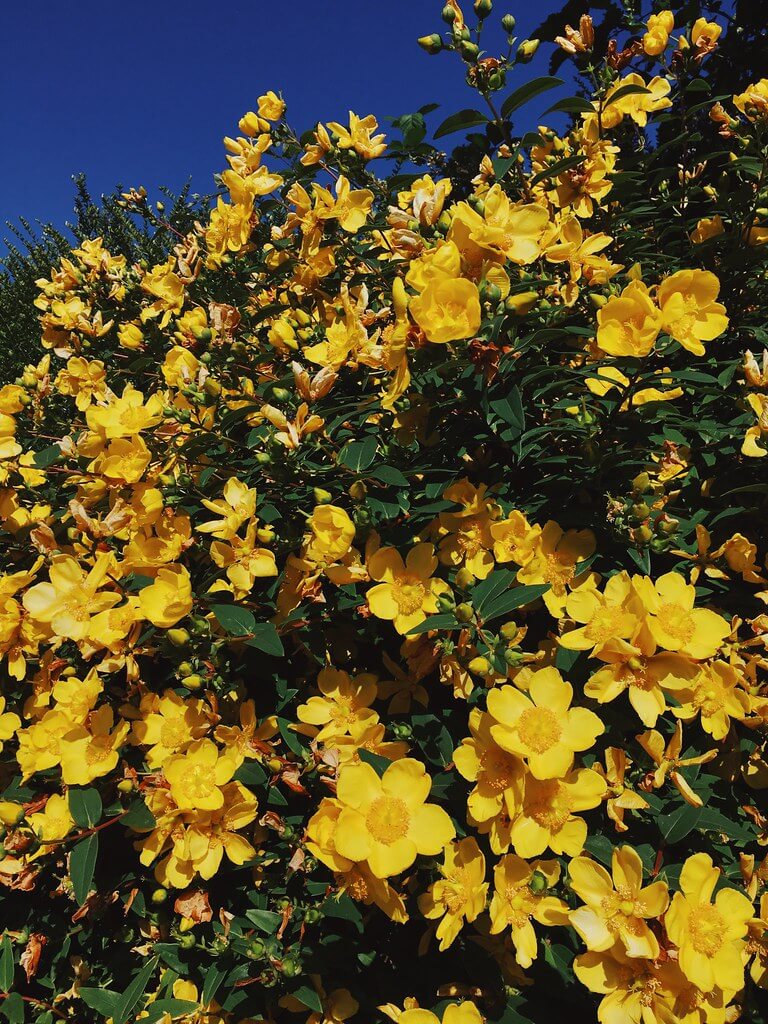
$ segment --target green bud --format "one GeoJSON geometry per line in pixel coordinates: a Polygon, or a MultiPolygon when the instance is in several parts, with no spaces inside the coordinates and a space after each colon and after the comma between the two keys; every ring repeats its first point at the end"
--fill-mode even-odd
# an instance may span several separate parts
{"type": "Polygon", "coordinates": [[[286,389],[282,387],[273,387],[271,392],[274,399],[278,401],[287,401],[290,397],[290,392],[286,389]]]}
{"type": "Polygon", "coordinates": [[[266,452],[256,452],[255,455],[255,459],[259,465],[267,465],[272,462],[272,458],[270,454],[266,452]]]}
{"type": "Polygon", "coordinates": [[[196,944],[196,938],[193,932],[188,932],[180,935],[177,941],[180,948],[185,949],[192,949],[196,944]]]}
{"type": "Polygon", "coordinates": [[[332,501],[332,493],[322,488],[316,487],[312,489],[315,502],[319,505],[326,504],[332,501]]]}
{"type": "Polygon", "coordinates": [[[650,513],[650,507],[644,502],[638,502],[632,506],[631,512],[634,518],[640,520],[646,519],[650,513]]]}
{"type": "Polygon", "coordinates": [[[513,641],[517,636],[519,630],[516,622],[510,621],[501,626],[500,635],[509,642],[513,641]]]}
{"type": "Polygon", "coordinates": [[[639,493],[644,493],[649,490],[651,482],[648,472],[642,472],[635,477],[632,481],[633,490],[639,493]]]}
{"type": "Polygon", "coordinates": [[[548,888],[548,883],[546,878],[540,871],[535,871],[533,874],[529,883],[529,888],[535,893],[539,893],[548,888]]]}
{"type": "Polygon", "coordinates": [[[479,55],[479,47],[470,41],[462,41],[460,44],[459,49],[462,56],[466,61],[475,61],[479,55]]]}
{"type": "Polygon", "coordinates": [[[517,52],[517,60],[521,63],[527,63],[533,58],[540,44],[540,40],[536,39],[525,39],[519,46],[517,52]]]}
{"type": "Polygon", "coordinates": [[[450,4],[446,4],[442,9],[441,16],[442,20],[447,24],[453,24],[456,18],[456,11],[450,4]]]}
{"type": "Polygon", "coordinates": [[[472,604],[468,602],[463,602],[456,606],[455,614],[457,621],[465,623],[471,621],[474,616],[474,610],[472,604]]]}
{"type": "Polygon", "coordinates": [[[475,0],[474,5],[474,10],[479,19],[484,19],[492,12],[492,0],[475,0]]]}
{"type": "Polygon", "coordinates": [[[505,14],[501,20],[502,27],[507,34],[511,34],[515,30],[516,20],[512,14],[505,14]]]}
{"type": "Polygon", "coordinates": [[[505,651],[504,656],[505,663],[510,667],[517,667],[524,663],[525,657],[522,651],[514,648],[510,648],[505,651]]]}
{"type": "Polygon", "coordinates": [[[452,594],[448,593],[443,593],[438,596],[437,602],[438,610],[442,612],[449,612],[453,610],[455,606],[455,600],[452,594]]]}
{"type": "Polygon", "coordinates": [[[420,37],[417,41],[419,46],[428,53],[432,55],[439,53],[443,47],[443,43],[441,37],[437,34],[431,34],[426,36],[420,37]]]}
{"type": "Polygon", "coordinates": [[[152,892],[150,899],[153,904],[158,905],[165,903],[168,898],[169,894],[168,890],[163,887],[159,887],[152,892]]]}

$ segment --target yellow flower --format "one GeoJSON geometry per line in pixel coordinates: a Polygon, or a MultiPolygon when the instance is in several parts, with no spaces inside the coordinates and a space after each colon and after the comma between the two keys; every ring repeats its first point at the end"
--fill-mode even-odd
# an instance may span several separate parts
{"type": "Polygon", "coordinates": [[[570,770],[575,752],[586,750],[593,746],[598,735],[604,733],[604,725],[594,713],[584,708],[571,708],[573,689],[570,684],[564,681],[556,667],[547,667],[531,673],[527,695],[511,685],[493,688],[489,693],[487,700],[489,712],[498,724],[491,726],[491,736],[503,749],[525,759],[532,775],[538,779],[561,778],[570,770]]]}
{"type": "Polygon", "coordinates": [[[635,588],[648,613],[647,626],[654,641],[665,650],[677,652],[699,660],[713,656],[721,647],[724,640],[731,632],[730,624],[719,615],[709,609],[694,609],[695,588],[687,583],[682,576],[673,571],[662,576],[654,583],[647,577],[637,577],[634,581],[635,588]]]}
{"type": "Polygon", "coordinates": [[[696,227],[690,236],[691,240],[694,244],[700,244],[711,238],[721,236],[725,231],[725,226],[721,215],[717,214],[710,218],[701,218],[697,223],[696,227]]]}
{"type": "Polygon", "coordinates": [[[754,84],[749,86],[744,92],[733,97],[734,104],[749,120],[754,121],[768,116],[768,78],[764,78],[754,84]]]}
{"type": "Polygon", "coordinates": [[[141,615],[157,627],[168,628],[174,625],[192,611],[193,600],[190,576],[185,567],[177,564],[171,564],[160,568],[153,583],[142,589],[139,595],[141,615]]]}
{"type": "Polygon", "coordinates": [[[58,554],[52,557],[49,573],[50,582],[37,584],[25,592],[22,601],[24,607],[37,622],[48,624],[56,636],[77,641],[83,639],[88,632],[91,616],[115,605],[121,600],[118,593],[98,590],[106,579],[112,560],[109,555],[101,555],[91,569],[86,573],[74,557],[58,554]]]}
{"type": "Polygon", "coordinates": [[[526,565],[532,558],[536,548],[536,544],[542,532],[540,526],[530,524],[524,514],[517,510],[512,510],[505,519],[490,523],[490,533],[493,540],[493,555],[497,562],[503,563],[511,561],[521,566],[526,565]]]}
{"type": "Polygon", "coordinates": [[[369,764],[347,765],[339,773],[337,796],[342,808],[336,828],[335,840],[336,850],[343,856],[354,862],[366,861],[375,877],[384,878],[400,873],[413,864],[417,854],[438,855],[454,837],[455,830],[446,812],[436,805],[425,803],[431,787],[431,780],[421,763],[408,757],[391,764],[380,778],[369,764]]]}
{"type": "Polygon", "coordinates": [[[132,742],[137,745],[150,747],[146,754],[147,765],[151,768],[159,768],[173,754],[184,751],[196,740],[203,737],[212,726],[202,701],[190,698],[184,699],[173,690],[167,689],[161,698],[151,692],[142,699],[139,711],[142,717],[132,724],[132,742]]]}
{"type": "Polygon", "coordinates": [[[517,854],[527,859],[539,856],[548,848],[558,855],[577,856],[582,850],[587,837],[587,824],[577,813],[599,806],[607,790],[605,780],[592,769],[576,769],[562,779],[539,780],[530,775],[525,778],[522,810],[511,826],[511,842],[517,854]]]}
{"type": "Polygon", "coordinates": [[[278,121],[283,115],[286,106],[284,102],[275,92],[271,90],[258,98],[258,112],[259,116],[269,121],[278,121]]]}
{"type": "Polygon", "coordinates": [[[606,355],[643,357],[651,352],[662,325],[662,314],[653,301],[646,285],[638,280],[633,280],[624,289],[619,297],[612,297],[597,313],[598,328],[597,333],[597,345],[606,355]]]}
{"type": "Polygon", "coordinates": [[[633,589],[629,576],[625,571],[615,574],[606,584],[603,593],[591,588],[574,589],[568,596],[565,608],[569,617],[584,625],[563,635],[559,641],[562,647],[571,650],[590,650],[593,656],[600,656],[602,650],[618,639],[629,641],[641,627],[644,616],[644,610],[633,589]]]}
{"type": "Polygon", "coordinates": [[[678,947],[679,965],[685,976],[703,992],[710,992],[715,986],[736,991],[742,988],[744,981],[744,952],[748,923],[754,915],[752,903],[745,895],[731,888],[722,888],[712,902],[712,896],[720,874],[708,854],[698,853],[687,858],[680,876],[680,892],[675,893],[665,919],[667,934],[678,947]]]}
{"type": "Polygon", "coordinates": [[[669,36],[674,27],[674,15],[669,9],[650,16],[647,23],[647,30],[642,39],[643,50],[648,56],[657,56],[664,52],[669,42],[669,36]]]}
{"type": "Polygon", "coordinates": [[[65,368],[59,371],[55,383],[57,388],[62,394],[74,396],[76,407],[81,411],[85,411],[93,400],[104,398],[106,388],[106,375],[104,363],[98,360],[89,361],[81,357],[73,357],[68,360],[65,368]]]}
{"type": "Polygon", "coordinates": [[[525,769],[522,760],[499,747],[492,737],[491,730],[496,723],[492,716],[476,708],[470,713],[469,724],[471,736],[463,740],[453,755],[455,766],[464,779],[476,783],[468,799],[468,820],[482,834],[488,834],[493,853],[504,853],[510,846],[510,824],[520,810],[525,769]]]}
{"type": "Polygon", "coordinates": [[[741,452],[746,456],[754,458],[761,458],[768,455],[768,395],[750,393],[745,399],[757,418],[758,423],[747,429],[742,445],[741,452]]]}
{"type": "Polygon", "coordinates": [[[655,959],[659,954],[659,945],[655,935],[646,923],[646,919],[661,917],[670,902],[667,883],[659,880],[643,888],[643,868],[641,859],[633,848],[625,846],[614,849],[612,856],[612,875],[594,861],[582,856],[572,859],[568,867],[572,889],[586,905],[570,912],[570,923],[592,951],[605,951],[611,949],[618,940],[628,956],[655,959]]]}
{"type": "Polygon", "coordinates": [[[239,765],[239,758],[231,752],[222,752],[210,739],[200,739],[191,744],[184,753],[171,755],[163,764],[163,773],[169,784],[171,794],[177,806],[183,810],[217,810],[224,805],[223,786],[231,780],[239,765]]]}
{"type": "Polygon", "coordinates": [[[620,832],[627,831],[628,827],[623,820],[627,810],[638,810],[645,809],[649,806],[646,800],[633,790],[626,784],[625,776],[629,760],[624,750],[617,747],[607,747],[604,757],[605,769],[598,762],[593,766],[604,779],[608,787],[608,795],[606,801],[606,811],[609,817],[614,823],[616,830],[620,832]]]}
{"type": "Polygon", "coordinates": [[[320,565],[328,565],[340,561],[351,549],[356,530],[355,525],[345,510],[332,504],[317,505],[307,523],[311,533],[305,552],[307,558],[320,565]]]}
{"type": "Polygon", "coordinates": [[[116,768],[119,760],[118,749],[124,742],[130,729],[129,722],[121,721],[113,730],[114,716],[111,706],[103,706],[90,714],[87,724],[77,726],[61,736],[60,755],[63,781],[67,785],[88,785],[95,779],[108,774],[116,768]]]}
{"type": "Polygon", "coordinates": [[[222,540],[232,540],[242,525],[254,515],[255,511],[257,495],[255,488],[249,488],[235,477],[231,477],[224,486],[222,499],[212,501],[203,499],[202,505],[221,518],[197,526],[198,531],[209,533],[222,540]]]}
{"type": "Polygon", "coordinates": [[[560,866],[556,860],[545,861],[537,860],[530,863],[512,854],[502,857],[494,869],[494,892],[490,906],[491,934],[497,934],[509,928],[515,949],[517,962],[523,968],[530,967],[538,952],[536,934],[531,920],[549,926],[566,926],[568,922],[568,906],[563,900],[546,894],[546,888],[555,885],[560,875],[560,866]]]}
{"type": "Polygon", "coordinates": [[[596,544],[594,534],[589,530],[570,530],[566,532],[555,522],[550,519],[536,538],[532,556],[517,573],[517,580],[524,584],[549,584],[549,588],[542,596],[551,615],[558,618],[564,614],[568,587],[577,585],[588,578],[584,574],[575,575],[576,566],[593,554],[596,544]]]}
{"type": "Polygon", "coordinates": [[[311,726],[320,727],[314,738],[317,742],[332,746],[334,740],[351,732],[353,726],[379,719],[376,713],[370,706],[377,697],[377,680],[375,675],[366,673],[352,677],[346,672],[327,666],[319,673],[317,681],[321,696],[311,696],[307,702],[298,706],[296,713],[298,720],[311,726]]]}
{"type": "Polygon", "coordinates": [[[657,299],[661,310],[662,329],[693,354],[702,355],[706,352],[702,342],[712,340],[727,330],[728,322],[724,305],[715,301],[721,287],[718,278],[709,271],[693,270],[682,270],[664,279],[658,289],[657,299]]]}
{"type": "Polygon", "coordinates": [[[70,811],[67,798],[58,794],[52,794],[48,799],[43,810],[39,812],[28,814],[28,821],[37,838],[43,846],[30,857],[36,858],[44,855],[52,849],[55,843],[65,838],[73,828],[75,824],[70,811]]]}
{"type": "Polygon", "coordinates": [[[239,253],[247,247],[252,228],[253,212],[251,205],[229,204],[219,195],[216,208],[211,211],[205,234],[205,243],[208,256],[205,264],[211,268],[219,267],[231,253],[239,253]]]}
{"type": "Polygon", "coordinates": [[[729,731],[731,717],[741,721],[748,717],[750,710],[749,695],[742,689],[743,675],[732,665],[722,661],[717,661],[702,668],[692,681],[684,681],[680,684],[669,687],[679,705],[673,708],[673,713],[684,721],[690,721],[699,714],[702,728],[717,741],[724,740],[729,731]]]}
{"type": "Polygon", "coordinates": [[[420,543],[411,548],[405,562],[395,548],[381,548],[368,559],[368,571],[372,579],[382,581],[368,591],[366,596],[370,612],[378,618],[392,621],[398,633],[405,634],[438,610],[437,600],[440,594],[449,589],[447,583],[431,576],[438,566],[433,546],[428,543],[420,543]]]}
{"type": "Polygon", "coordinates": [[[655,113],[671,107],[673,102],[667,97],[672,87],[666,78],[656,76],[646,83],[638,73],[630,73],[616,81],[605,97],[602,115],[602,124],[604,128],[613,128],[620,123],[625,115],[630,117],[639,127],[644,127],[647,123],[649,113],[655,113]],[[628,85],[637,86],[647,90],[622,96],[614,102],[610,102],[612,96],[628,85]]]}
{"type": "MultiPolygon", "coordinates": [[[[699,672],[698,664],[681,655],[665,653],[648,656],[644,651],[647,645],[643,643],[640,652],[635,647],[616,645],[614,650],[604,649],[599,656],[607,665],[593,674],[584,686],[584,694],[602,704],[610,702],[626,691],[630,703],[644,725],[653,727],[658,719],[667,709],[665,690],[674,691],[677,687],[687,685],[699,672]]],[[[646,648],[650,653],[655,647],[652,641],[646,648]]],[[[646,637],[642,636],[632,643],[644,642],[646,637]]]]}
{"type": "Polygon", "coordinates": [[[597,1011],[597,1018],[600,1024],[670,1024],[698,1024],[724,1022],[725,1016],[701,1017],[696,1010],[690,1017],[683,1001],[682,1017],[673,1013],[675,990],[664,983],[678,980],[666,969],[671,965],[665,964],[661,968],[652,960],[628,957],[619,944],[605,952],[589,951],[576,957],[573,963],[573,970],[579,981],[589,990],[603,996],[597,1011]]]}
{"type": "Polygon", "coordinates": [[[710,52],[714,49],[719,38],[722,32],[722,27],[714,22],[708,22],[705,17],[700,17],[694,22],[691,32],[691,41],[696,48],[705,52],[710,52]]]}
{"type": "Polygon", "coordinates": [[[427,919],[441,918],[436,930],[440,951],[447,949],[458,935],[465,921],[472,922],[484,911],[488,885],[485,881],[485,859],[474,838],[466,838],[445,847],[444,863],[440,870],[443,877],[431,885],[428,890],[419,897],[419,909],[427,919]]]}
{"type": "Polygon", "coordinates": [[[438,277],[429,282],[421,293],[411,300],[409,308],[412,316],[429,341],[436,343],[444,343],[473,337],[478,331],[481,320],[481,313],[478,288],[474,283],[463,278],[438,277]]]}
{"type": "Polygon", "coordinates": [[[370,160],[380,156],[386,149],[384,134],[373,135],[379,126],[374,115],[368,115],[362,118],[350,111],[349,116],[349,128],[336,122],[328,122],[327,128],[334,132],[338,137],[337,146],[343,150],[352,149],[365,160],[370,160]]]}
{"type": "MultiPolygon", "coordinates": [[[[482,1024],[483,1019],[474,1003],[470,1001],[466,1001],[460,1004],[451,1004],[446,1007],[442,1019],[442,1024],[482,1024]]],[[[433,1012],[417,1007],[406,1009],[398,1014],[396,1018],[397,1024],[440,1024],[440,1020],[433,1012]]]]}
{"type": "Polygon", "coordinates": [[[681,758],[682,744],[682,723],[678,720],[673,734],[666,746],[662,735],[655,730],[649,730],[636,737],[639,744],[658,766],[652,776],[653,788],[660,788],[668,776],[688,804],[696,807],[702,806],[702,800],[692,789],[680,771],[682,767],[706,763],[717,757],[718,751],[713,749],[701,755],[688,758],[681,758]]]}
{"type": "Polygon", "coordinates": [[[21,727],[21,719],[14,712],[5,712],[6,702],[4,697],[0,696],[0,751],[2,751],[4,741],[12,738],[21,727]]]}

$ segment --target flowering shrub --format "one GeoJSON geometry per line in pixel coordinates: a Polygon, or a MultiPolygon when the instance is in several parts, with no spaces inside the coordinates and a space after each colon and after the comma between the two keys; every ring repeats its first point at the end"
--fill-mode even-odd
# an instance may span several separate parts
{"type": "MultiPolygon", "coordinates": [[[[588,15],[557,40],[581,76],[579,94],[557,101],[543,117],[570,120],[570,129],[515,133],[516,112],[562,82],[522,72],[537,43],[512,40],[498,59],[478,49],[491,0],[476,0],[472,19],[448,0],[444,31],[419,40],[427,52],[452,51],[483,107],[448,116],[433,135],[470,134],[450,157],[427,140],[426,109],[397,119],[388,139],[371,114],[294,135],[281,97],[268,92],[228,139],[217,204],[160,265],[134,263],[87,239],[38,283],[42,347],[19,379],[0,388],[0,538],[4,560],[0,597],[3,940],[0,944],[0,1011],[9,1021],[394,1022],[401,1024],[533,1024],[562,1016],[605,1024],[714,1024],[765,1020],[768,982],[768,684],[768,622],[766,272],[768,229],[768,79],[725,97],[711,94],[721,24],[659,11],[598,48],[588,15]]],[[[143,210],[145,193],[131,191],[124,203],[143,210]]]]}

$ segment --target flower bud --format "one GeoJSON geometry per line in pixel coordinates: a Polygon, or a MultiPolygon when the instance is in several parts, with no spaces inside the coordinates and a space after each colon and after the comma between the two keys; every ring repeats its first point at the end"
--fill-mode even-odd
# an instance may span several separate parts
{"type": "Polygon", "coordinates": [[[457,16],[456,11],[450,4],[446,4],[442,9],[441,16],[442,20],[447,24],[453,24],[457,16]]]}
{"type": "Polygon", "coordinates": [[[152,903],[156,905],[159,905],[163,903],[167,900],[169,894],[167,889],[163,887],[159,887],[153,891],[150,898],[152,903]]]}
{"type": "Polygon", "coordinates": [[[353,501],[359,502],[364,500],[367,494],[367,486],[361,481],[355,481],[349,486],[348,493],[353,501]]]}
{"type": "Polygon", "coordinates": [[[471,621],[474,616],[474,610],[472,604],[468,602],[463,602],[456,606],[455,613],[456,618],[459,622],[463,622],[465,623],[471,621]]]}
{"type": "Polygon", "coordinates": [[[535,871],[532,876],[529,883],[529,888],[535,893],[539,893],[548,888],[548,883],[546,878],[540,871],[535,871]]]}
{"type": "Polygon", "coordinates": [[[512,14],[505,14],[501,20],[501,26],[507,34],[511,34],[515,30],[516,20],[512,14]]]}
{"type": "Polygon", "coordinates": [[[540,44],[540,40],[536,39],[525,39],[519,46],[517,52],[517,60],[521,63],[527,63],[533,58],[540,44]]]}
{"type": "Polygon", "coordinates": [[[479,47],[470,41],[461,41],[459,48],[460,52],[463,58],[468,61],[475,61],[479,55],[479,47]]]}
{"type": "Polygon", "coordinates": [[[25,815],[24,807],[19,802],[0,800],[0,821],[4,825],[10,827],[16,826],[24,819],[25,815]]]}
{"type": "Polygon", "coordinates": [[[316,504],[320,505],[329,503],[332,499],[332,494],[328,491],[319,487],[313,487],[313,493],[314,499],[316,504]]]}
{"type": "Polygon", "coordinates": [[[443,47],[442,38],[437,34],[433,34],[421,37],[417,41],[419,46],[428,53],[432,55],[439,53],[443,47]]]}
{"type": "Polygon", "coordinates": [[[166,631],[166,635],[170,643],[174,646],[180,648],[186,646],[190,639],[190,635],[189,631],[183,628],[171,628],[166,631]]]}
{"type": "Polygon", "coordinates": [[[290,392],[286,389],[282,387],[273,387],[272,392],[272,397],[278,401],[287,401],[290,397],[290,392]]]}
{"type": "Polygon", "coordinates": [[[456,573],[455,581],[457,586],[462,589],[466,589],[474,583],[475,578],[473,573],[467,567],[463,567],[456,573]]]}
{"type": "Polygon", "coordinates": [[[510,648],[505,651],[504,656],[505,663],[510,667],[517,667],[524,663],[525,657],[522,651],[514,648],[510,648]]]}
{"type": "Polygon", "coordinates": [[[471,673],[483,676],[487,676],[491,670],[491,665],[487,658],[481,656],[477,656],[470,661],[467,666],[468,669],[471,673]]]}
{"type": "Polygon", "coordinates": [[[443,593],[438,596],[437,605],[439,611],[446,613],[454,610],[455,606],[455,599],[451,593],[443,593]]]}
{"type": "Polygon", "coordinates": [[[475,0],[474,5],[474,10],[479,19],[484,19],[492,12],[492,0],[475,0]]]}
{"type": "Polygon", "coordinates": [[[129,794],[135,790],[136,786],[132,779],[128,778],[125,778],[119,781],[116,787],[119,793],[125,794],[129,794]]]}

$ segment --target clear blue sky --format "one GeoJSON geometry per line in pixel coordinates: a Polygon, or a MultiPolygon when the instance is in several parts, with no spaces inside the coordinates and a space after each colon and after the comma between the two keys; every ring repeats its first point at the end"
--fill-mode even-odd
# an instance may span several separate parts
{"type": "MultiPolygon", "coordinates": [[[[72,173],[86,172],[93,194],[108,192],[117,184],[146,187],[152,197],[162,183],[177,190],[191,177],[194,191],[210,192],[213,172],[224,168],[222,136],[236,133],[237,120],[267,88],[283,92],[291,123],[301,131],[320,120],[343,120],[349,107],[359,114],[374,113],[387,129],[384,117],[409,112],[428,102],[439,102],[442,108],[430,117],[434,126],[447,114],[473,102],[455,55],[426,56],[415,43],[418,36],[442,29],[440,0],[161,0],[137,0],[124,5],[107,0],[39,0],[35,3],[5,1],[0,42],[0,132],[3,154],[0,166],[0,238],[7,234],[3,224],[20,216],[62,225],[72,212],[72,173]]],[[[502,12],[515,14],[521,40],[561,3],[557,0],[496,0],[488,48],[490,54],[504,43],[498,24],[502,12]]],[[[557,94],[549,94],[531,103],[531,124],[557,94]]],[[[551,47],[543,45],[532,67],[544,75],[551,47]]],[[[528,67],[511,80],[514,86],[532,73],[528,67]]]]}

